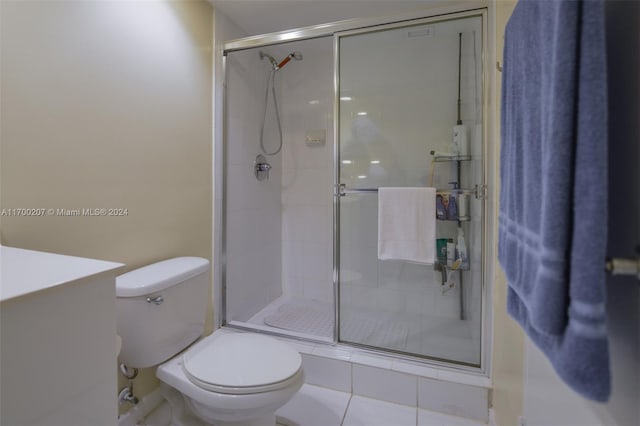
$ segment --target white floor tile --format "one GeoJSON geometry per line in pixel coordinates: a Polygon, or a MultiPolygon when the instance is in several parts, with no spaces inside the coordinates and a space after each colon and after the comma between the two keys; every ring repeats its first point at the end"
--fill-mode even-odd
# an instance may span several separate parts
{"type": "Polygon", "coordinates": [[[277,411],[278,422],[290,426],[340,426],[344,417],[351,394],[306,384],[305,384],[295,396],[284,406],[277,411]]]}
{"type": "Polygon", "coordinates": [[[421,409],[418,409],[418,421],[417,426],[486,426],[486,424],[475,420],[458,417],[421,409]]]}
{"type": "Polygon", "coordinates": [[[352,396],[343,425],[344,426],[416,426],[417,416],[417,409],[415,408],[358,396],[352,396]]]}

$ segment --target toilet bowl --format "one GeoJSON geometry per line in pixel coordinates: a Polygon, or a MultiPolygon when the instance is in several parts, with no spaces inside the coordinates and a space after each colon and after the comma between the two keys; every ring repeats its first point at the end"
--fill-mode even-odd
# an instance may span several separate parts
{"type": "Polygon", "coordinates": [[[116,283],[118,333],[122,338],[120,361],[128,367],[139,368],[158,366],[156,374],[163,384],[160,389],[172,408],[172,425],[179,426],[192,424],[193,415],[207,424],[217,426],[275,426],[275,411],[286,403],[302,386],[304,379],[300,354],[289,345],[270,337],[252,333],[239,333],[217,330],[209,336],[199,340],[204,328],[209,282],[209,262],[204,258],[184,257],[164,261],[129,272],[117,278],[116,283]]]}
{"type": "MultiPolygon", "coordinates": [[[[304,379],[299,353],[286,344],[269,337],[246,333],[230,333],[218,330],[189,349],[180,356],[174,358],[158,367],[157,378],[182,394],[187,411],[183,414],[178,401],[172,404],[175,424],[185,423],[183,416],[191,413],[208,423],[218,426],[236,425],[249,426],[275,425],[275,411],[286,403],[302,386],[304,379]]],[[[170,404],[173,399],[168,397],[170,404]]],[[[164,392],[171,392],[165,388],[164,392]]]]}

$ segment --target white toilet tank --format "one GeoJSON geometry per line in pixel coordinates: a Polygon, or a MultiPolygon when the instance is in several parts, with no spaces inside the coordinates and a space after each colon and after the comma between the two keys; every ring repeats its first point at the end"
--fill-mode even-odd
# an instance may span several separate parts
{"type": "Polygon", "coordinates": [[[116,284],[117,333],[122,337],[122,348],[119,358],[121,362],[130,367],[143,368],[157,365],[171,358],[200,337],[203,331],[209,297],[210,279],[208,260],[196,257],[179,257],[152,264],[129,272],[117,277],[116,284]]]}

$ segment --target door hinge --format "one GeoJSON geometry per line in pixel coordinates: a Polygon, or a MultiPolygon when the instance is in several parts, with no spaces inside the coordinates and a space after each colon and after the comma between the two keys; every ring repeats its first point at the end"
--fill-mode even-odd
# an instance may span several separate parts
{"type": "Polygon", "coordinates": [[[475,198],[477,199],[481,199],[483,200],[487,198],[488,194],[488,186],[485,184],[476,184],[475,187],[475,198]]]}

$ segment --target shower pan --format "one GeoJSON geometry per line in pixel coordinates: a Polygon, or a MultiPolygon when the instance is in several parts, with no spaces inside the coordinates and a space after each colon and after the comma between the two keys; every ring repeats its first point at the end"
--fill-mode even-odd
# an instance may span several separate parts
{"type": "Polygon", "coordinates": [[[319,342],[356,347],[430,362],[483,370],[485,361],[484,349],[486,289],[486,166],[486,82],[483,60],[487,42],[485,8],[430,17],[349,21],[231,41],[224,44],[224,139],[215,143],[219,154],[217,211],[219,215],[216,248],[219,271],[215,283],[219,300],[218,320],[221,325],[319,342]],[[378,189],[382,187],[435,187],[439,198],[445,201],[449,215],[437,217],[435,247],[459,247],[448,264],[445,256],[428,265],[377,259],[378,189]],[[466,247],[466,258],[456,261],[462,250],[459,237],[466,247]],[[294,58],[296,66],[285,66],[294,58]]]}

